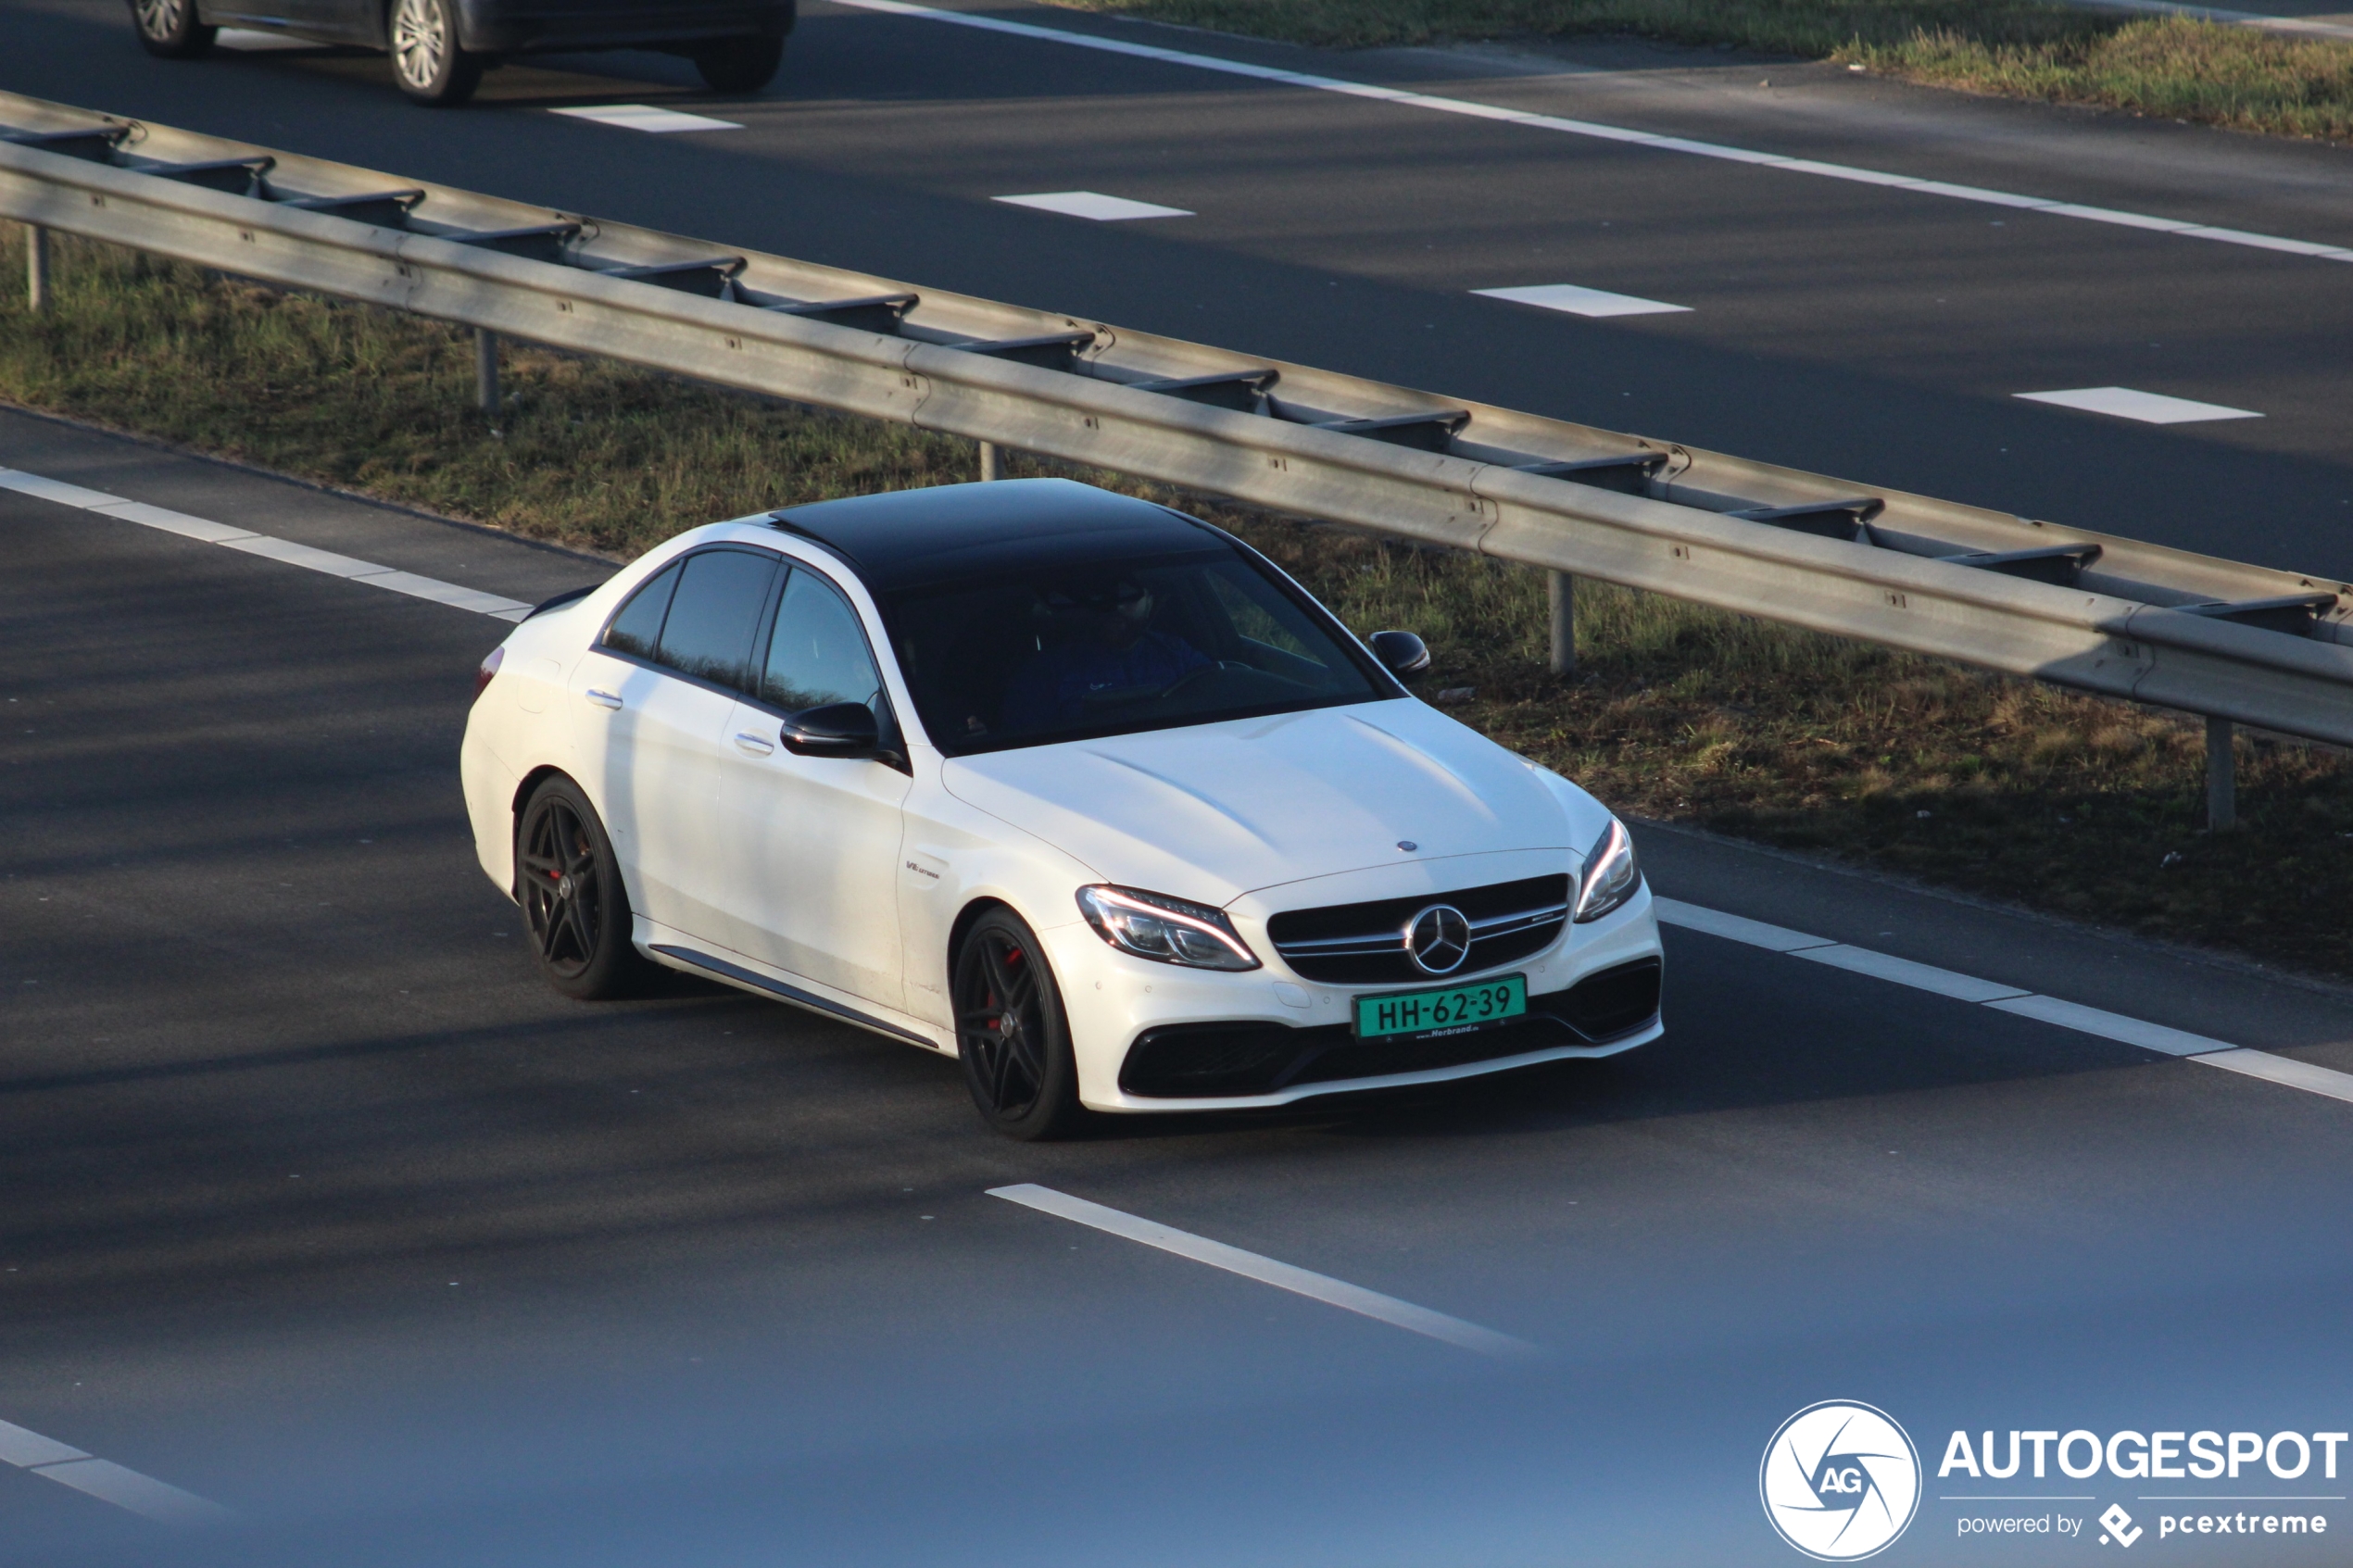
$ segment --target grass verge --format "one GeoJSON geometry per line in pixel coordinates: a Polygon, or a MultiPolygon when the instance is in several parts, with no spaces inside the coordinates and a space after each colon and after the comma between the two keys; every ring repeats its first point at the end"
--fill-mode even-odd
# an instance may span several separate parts
{"type": "Polygon", "coordinates": [[[1919,83],[1985,94],[2093,105],[2252,132],[2336,140],[2353,139],[2353,44],[2278,35],[2183,18],[2134,19],[2038,0],[1053,0],[1057,5],[1332,48],[1629,34],[1686,44],[1718,44],[1852,64],[1919,83]]]}
{"type": "MultiPolygon", "coordinates": [[[[1564,684],[1544,671],[1542,577],[1512,564],[1377,540],[1085,472],[1094,482],[1186,506],[1252,539],[1361,630],[1403,625],[1429,640],[1438,666],[1424,691],[1471,689],[1453,710],[1500,741],[1578,778],[1618,809],[1820,854],[2056,912],[2341,976],[2353,976],[2353,929],[2330,912],[2353,905],[2353,760],[2322,747],[2243,739],[2239,831],[2202,834],[2203,736],[2192,721],[1592,583],[1578,583],[1579,677],[1564,684]]],[[[495,434],[472,409],[472,343],[460,331],[374,309],[293,295],[80,242],[57,240],[57,304],[36,320],[13,290],[0,306],[0,397],[548,539],[628,555],[708,519],[821,497],[972,479],[976,457],[962,440],[714,391],[623,366],[510,345],[505,370],[512,404],[495,434]]],[[[0,276],[21,276],[21,239],[12,225],[0,239],[0,276]]],[[[1013,472],[1071,471],[1013,456],[1013,472]]]]}

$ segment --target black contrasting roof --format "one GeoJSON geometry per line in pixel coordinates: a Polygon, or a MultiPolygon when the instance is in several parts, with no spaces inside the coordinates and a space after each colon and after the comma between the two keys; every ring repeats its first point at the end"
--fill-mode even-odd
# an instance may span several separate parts
{"type": "Polygon", "coordinates": [[[824,545],[849,561],[871,590],[878,593],[1001,572],[1196,552],[1223,541],[1222,532],[1169,508],[1066,480],[1035,479],[937,486],[817,503],[771,513],[774,526],[824,545]]]}

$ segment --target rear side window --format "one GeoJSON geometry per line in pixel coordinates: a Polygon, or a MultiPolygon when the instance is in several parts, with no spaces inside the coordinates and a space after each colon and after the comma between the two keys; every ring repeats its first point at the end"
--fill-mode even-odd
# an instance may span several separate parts
{"type": "Polygon", "coordinates": [[[810,571],[794,570],[783,595],[759,686],[760,701],[793,712],[840,702],[862,703],[879,710],[879,677],[855,612],[837,590],[810,571]]]}
{"type": "Polygon", "coordinates": [[[686,558],[661,632],[657,658],[660,662],[686,674],[729,687],[742,688],[751,647],[778,564],[775,557],[749,551],[724,549],[702,552],[686,558]]]}
{"type": "Polygon", "coordinates": [[[638,589],[609,626],[604,640],[605,646],[619,652],[648,659],[654,659],[662,625],[680,575],[680,566],[673,562],[638,589]]]}

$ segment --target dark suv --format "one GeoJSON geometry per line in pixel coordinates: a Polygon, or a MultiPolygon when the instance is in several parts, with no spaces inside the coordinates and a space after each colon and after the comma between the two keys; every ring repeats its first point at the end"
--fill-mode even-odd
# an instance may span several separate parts
{"type": "Polygon", "coordinates": [[[130,0],[135,29],[144,47],[163,57],[194,57],[208,52],[221,25],[386,51],[401,91],[427,105],[456,105],[472,97],[485,67],[527,53],[629,47],[664,51],[688,56],[711,88],[727,93],[753,93],[773,80],[796,16],[795,0],[130,0]]]}

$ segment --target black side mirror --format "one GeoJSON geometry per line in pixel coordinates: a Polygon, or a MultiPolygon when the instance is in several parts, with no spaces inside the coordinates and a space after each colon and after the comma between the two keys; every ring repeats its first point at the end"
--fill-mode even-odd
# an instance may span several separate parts
{"type": "Polygon", "coordinates": [[[786,748],[793,754],[850,758],[872,756],[880,745],[879,722],[873,709],[862,703],[846,702],[822,706],[796,713],[785,721],[779,736],[786,748]]]}
{"type": "Polygon", "coordinates": [[[1368,640],[1370,648],[1378,661],[1391,673],[1401,680],[1409,682],[1428,671],[1432,659],[1422,639],[1408,631],[1388,630],[1374,633],[1368,640]]]}

